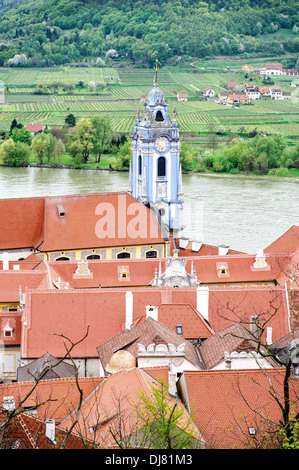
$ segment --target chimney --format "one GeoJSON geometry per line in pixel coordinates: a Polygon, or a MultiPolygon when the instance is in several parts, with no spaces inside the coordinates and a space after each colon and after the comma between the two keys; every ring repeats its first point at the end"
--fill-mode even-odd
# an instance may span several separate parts
{"type": "Polygon", "coordinates": [[[9,256],[8,252],[4,252],[3,255],[3,270],[9,270],[9,256]]]}
{"type": "Polygon", "coordinates": [[[250,316],[250,331],[253,336],[257,339],[259,334],[258,317],[259,316],[250,316]]]}
{"type": "Polygon", "coordinates": [[[253,263],[253,267],[257,269],[260,268],[265,268],[268,266],[266,260],[265,261],[265,256],[263,250],[264,249],[258,249],[254,264],[253,263]]]}
{"type": "Polygon", "coordinates": [[[185,237],[181,237],[179,240],[179,248],[183,249],[187,248],[189,242],[189,238],[185,237]]]}
{"type": "Polygon", "coordinates": [[[129,292],[126,292],[126,301],[125,328],[127,329],[131,329],[131,326],[133,322],[133,295],[131,291],[127,291],[129,292]]]}
{"type": "Polygon", "coordinates": [[[191,244],[192,248],[191,247],[192,252],[196,252],[197,253],[200,249],[202,246],[202,242],[200,241],[193,240],[191,244]]]}
{"type": "Polygon", "coordinates": [[[202,314],[205,319],[209,321],[209,288],[210,287],[201,285],[197,287],[197,311],[202,314]]]}
{"type": "Polygon", "coordinates": [[[55,437],[55,420],[53,419],[48,419],[46,422],[46,430],[45,434],[48,439],[53,443],[56,444],[55,437]]]}
{"type": "Polygon", "coordinates": [[[218,254],[219,256],[223,256],[227,255],[227,254],[229,250],[229,246],[221,245],[219,245],[218,248],[218,254]]]}
{"type": "Polygon", "coordinates": [[[272,327],[267,327],[267,329],[266,344],[268,345],[272,344],[272,327]]]}
{"type": "Polygon", "coordinates": [[[177,378],[177,374],[172,372],[168,372],[168,390],[170,395],[175,396],[176,396],[177,392],[176,382],[177,378]]]}
{"type": "Polygon", "coordinates": [[[147,305],[146,308],[146,319],[150,317],[152,318],[156,321],[158,321],[158,306],[147,305]]]}
{"type": "Polygon", "coordinates": [[[15,401],[14,396],[4,396],[3,399],[3,410],[8,411],[13,411],[15,408],[15,401]]]}

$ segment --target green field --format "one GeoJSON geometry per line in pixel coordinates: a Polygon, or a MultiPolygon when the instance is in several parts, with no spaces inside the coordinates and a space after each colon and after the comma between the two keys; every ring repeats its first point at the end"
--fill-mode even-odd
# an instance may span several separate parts
{"type": "MultiPolygon", "coordinates": [[[[65,117],[72,112],[77,118],[105,114],[110,116],[113,128],[116,132],[128,134],[132,132],[137,108],[143,111],[143,103],[140,98],[148,93],[153,85],[154,70],[148,70],[87,67],[58,67],[56,68],[0,68],[0,76],[5,88],[5,102],[0,108],[0,131],[7,131],[10,127],[11,121],[15,118],[24,125],[30,122],[40,123],[50,126],[63,126],[65,117]],[[105,82],[105,88],[98,94],[89,91],[87,87],[81,89],[76,87],[72,93],[64,92],[60,88],[58,93],[42,94],[34,93],[38,85],[48,85],[56,81],[65,84],[77,84],[81,79],[87,86],[90,81],[105,82]]],[[[197,93],[210,85],[217,92],[225,90],[228,82],[234,81],[242,85],[247,81],[240,69],[244,62],[232,63],[216,61],[207,62],[201,61],[196,63],[196,67],[166,67],[159,70],[159,85],[167,100],[170,115],[177,108],[180,132],[198,142],[204,142],[207,135],[214,133],[221,124],[228,133],[236,133],[242,127],[249,131],[254,128],[269,134],[280,133],[285,135],[290,142],[299,141],[299,92],[297,95],[299,80],[294,77],[275,77],[275,84],[280,85],[284,91],[291,91],[292,99],[285,101],[259,100],[250,105],[237,108],[226,107],[211,101],[202,101],[197,93]],[[177,102],[177,93],[188,93],[188,102],[177,102]]],[[[263,65],[268,59],[259,60],[263,65]]]]}

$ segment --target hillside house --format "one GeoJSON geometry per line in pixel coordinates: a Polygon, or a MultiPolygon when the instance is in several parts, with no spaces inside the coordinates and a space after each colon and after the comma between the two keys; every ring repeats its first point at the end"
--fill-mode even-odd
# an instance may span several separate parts
{"type": "Polygon", "coordinates": [[[186,93],[178,93],[177,96],[177,101],[188,101],[188,97],[186,93]]]}
{"type": "Polygon", "coordinates": [[[269,87],[270,92],[270,96],[272,100],[278,100],[282,99],[282,92],[281,87],[277,86],[271,86],[273,87],[269,87]]]}
{"type": "Polygon", "coordinates": [[[288,76],[298,76],[298,70],[294,68],[292,69],[287,69],[285,70],[285,74],[288,76]]]}
{"type": "Polygon", "coordinates": [[[211,89],[213,88],[208,87],[203,90],[203,94],[205,98],[213,98],[215,95],[215,90],[211,89]]]}
{"type": "Polygon", "coordinates": [[[261,98],[269,96],[270,98],[270,91],[269,87],[259,87],[260,95],[261,98]]]}
{"type": "Polygon", "coordinates": [[[237,87],[238,86],[238,82],[228,82],[227,88],[229,89],[227,90],[231,90],[237,87]]]}
{"type": "Polygon", "coordinates": [[[228,100],[229,103],[232,104],[247,104],[249,100],[249,96],[245,93],[241,92],[239,93],[235,92],[235,93],[229,95],[228,100]]]}
{"type": "Polygon", "coordinates": [[[259,87],[255,86],[245,86],[242,91],[247,94],[249,99],[252,100],[256,100],[260,99],[261,95],[259,87]]]}
{"type": "Polygon", "coordinates": [[[291,99],[291,92],[282,92],[282,99],[284,100],[291,99]]]}
{"type": "Polygon", "coordinates": [[[267,75],[283,75],[283,68],[282,64],[278,63],[273,63],[275,64],[266,64],[264,68],[260,70],[260,74],[267,75]]]}
{"type": "Polygon", "coordinates": [[[25,125],[25,128],[30,132],[32,136],[34,136],[44,131],[44,126],[42,124],[36,123],[29,123],[25,125]]]}

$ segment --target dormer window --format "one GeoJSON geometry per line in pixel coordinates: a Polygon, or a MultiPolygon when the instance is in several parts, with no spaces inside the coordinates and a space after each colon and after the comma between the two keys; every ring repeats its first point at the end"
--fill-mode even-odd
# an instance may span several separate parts
{"type": "Polygon", "coordinates": [[[60,217],[64,217],[65,215],[65,210],[63,206],[61,205],[57,205],[57,210],[60,217]]]}
{"type": "Polygon", "coordinates": [[[5,338],[12,337],[13,335],[13,329],[9,326],[7,324],[7,326],[3,328],[3,335],[5,338]]]}
{"type": "Polygon", "coordinates": [[[220,275],[224,275],[227,274],[227,268],[225,267],[223,267],[219,269],[219,273],[220,275]]]}
{"type": "Polygon", "coordinates": [[[181,335],[183,334],[182,325],[176,325],[176,331],[177,335],[181,335]]]}
{"type": "Polygon", "coordinates": [[[121,272],[120,276],[122,279],[126,279],[128,277],[128,273],[124,271],[122,272],[121,272]]]}

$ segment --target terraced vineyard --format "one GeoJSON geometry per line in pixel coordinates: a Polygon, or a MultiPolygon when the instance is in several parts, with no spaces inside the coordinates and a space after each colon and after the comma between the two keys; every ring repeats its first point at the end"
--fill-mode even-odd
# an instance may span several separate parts
{"type": "MultiPolygon", "coordinates": [[[[154,70],[146,70],[88,67],[58,67],[53,69],[49,68],[22,69],[18,68],[0,68],[0,77],[5,87],[5,103],[0,109],[0,131],[7,131],[14,117],[24,125],[30,122],[40,122],[49,126],[63,126],[65,117],[72,112],[77,118],[102,114],[109,115],[115,132],[128,134],[132,132],[137,108],[142,112],[144,104],[140,98],[148,93],[153,85],[154,70]],[[75,88],[73,93],[62,92],[47,94],[35,94],[36,86],[41,84],[48,85],[56,81],[66,84],[77,84],[81,79],[87,86],[90,81],[101,81],[108,85],[99,93],[89,92],[88,88],[75,88]]],[[[284,82],[292,93],[292,99],[285,101],[262,100],[254,102],[250,105],[237,108],[226,107],[213,101],[201,101],[197,93],[210,85],[217,92],[226,88],[228,82],[235,81],[241,84],[245,81],[242,75],[223,68],[188,70],[175,67],[159,70],[159,84],[168,103],[169,114],[171,115],[176,107],[180,132],[184,135],[196,136],[202,139],[221,125],[233,132],[238,132],[242,126],[248,131],[254,127],[271,134],[281,133],[294,141],[299,141],[299,96],[295,83],[291,84],[291,79],[281,81],[281,87],[284,82]],[[188,93],[188,102],[177,102],[177,93],[188,93]]]]}

